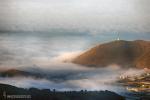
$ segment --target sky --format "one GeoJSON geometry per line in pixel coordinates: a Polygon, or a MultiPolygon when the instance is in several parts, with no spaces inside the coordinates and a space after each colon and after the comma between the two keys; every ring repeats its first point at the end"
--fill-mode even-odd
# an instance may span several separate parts
{"type": "Polygon", "coordinates": [[[119,32],[120,39],[127,40],[150,40],[150,5],[149,7],[150,1],[148,0],[60,0],[13,0],[0,0],[0,56],[1,54],[0,62],[1,66],[10,66],[14,65],[24,66],[27,64],[32,65],[36,64],[40,62],[43,64],[49,64],[49,60],[53,59],[57,59],[61,60],[63,58],[68,58],[81,53],[98,44],[105,42],[112,41],[116,39],[119,32]]]}
{"type": "Polygon", "coordinates": [[[148,0],[60,0],[26,0],[0,0],[0,30],[3,31],[44,31],[48,32],[52,30],[65,30],[81,32],[85,32],[86,35],[87,33],[94,34],[102,34],[111,32],[130,33],[130,34],[135,33],[140,34],[149,35],[150,31],[150,27],[149,29],[150,23],[150,6],[149,8],[150,1],[148,0]]]}

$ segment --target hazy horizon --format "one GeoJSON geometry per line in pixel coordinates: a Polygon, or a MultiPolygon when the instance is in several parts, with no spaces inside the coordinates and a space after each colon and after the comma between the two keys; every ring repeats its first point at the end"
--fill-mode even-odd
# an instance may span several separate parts
{"type": "MultiPolygon", "coordinates": [[[[66,30],[80,32],[88,32],[88,34],[97,35],[102,35],[107,33],[111,33],[110,35],[114,34],[116,32],[122,33],[127,34],[125,33],[136,34],[142,34],[148,36],[149,36],[150,30],[149,28],[150,24],[149,4],[149,0],[125,0],[127,1],[119,0],[70,0],[72,1],[66,0],[60,0],[62,1],[57,0],[53,1],[53,0],[13,0],[4,0],[6,1],[0,0],[0,31],[28,31],[37,32],[39,31],[44,32],[48,32],[52,30],[66,30]]],[[[71,34],[73,33],[68,33],[71,34]]]]}

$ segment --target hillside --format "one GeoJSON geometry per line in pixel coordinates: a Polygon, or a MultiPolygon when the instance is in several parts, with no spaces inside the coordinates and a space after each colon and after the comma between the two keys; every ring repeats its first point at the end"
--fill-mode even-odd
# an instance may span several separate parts
{"type": "Polygon", "coordinates": [[[22,77],[20,76],[25,77],[31,77],[38,78],[42,78],[43,76],[38,73],[33,73],[25,71],[23,71],[15,69],[8,69],[10,70],[2,71],[0,73],[0,77],[17,77],[15,76],[22,77]]]}
{"type": "Polygon", "coordinates": [[[104,67],[112,65],[118,65],[123,67],[124,68],[132,67],[143,68],[150,68],[150,42],[148,41],[139,40],[133,41],[127,41],[121,40],[119,41],[115,41],[107,43],[101,44],[93,48],[92,48],[84,53],[80,55],[73,60],[73,63],[89,66],[100,67],[104,67]]]}
{"type": "Polygon", "coordinates": [[[125,100],[125,98],[113,92],[109,91],[105,90],[107,91],[82,91],[84,90],[78,91],[56,91],[55,88],[52,92],[50,89],[40,89],[34,88],[26,89],[20,88],[13,86],[5,84],[0,84],[0,100],[13,100],[11,99],[16,100],[125,100]]]}

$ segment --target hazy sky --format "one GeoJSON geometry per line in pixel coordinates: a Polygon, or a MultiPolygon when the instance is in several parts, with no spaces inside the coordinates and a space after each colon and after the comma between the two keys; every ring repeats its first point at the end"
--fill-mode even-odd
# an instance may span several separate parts
{"type": "Polygon", "coordinates": [[[52,29],[62,30],[63,29],[68,30],[83,31],[87,31],[93,34],[109,32],[122,32],[146,34],[148,35],[150,32],[150,27],[149,29],[150,23],[150,8],[149,3],[150,5],[150,0],[0,0],[0,30],[5,31],[5,30],[24,31],[49,31],[52,29]]]}
{"type": "Polygon", "coordinates": [[[57,58],[57,56],[64,57],[64,54],[68,54],[65,57],[69,57],[68,52],[72,54],[78,52],[83,51],[94,46],[99,43],[104,42],[115,40],[117,37],[117,32],[120,33],[121,39],[128,40],[135,40],[139,39],[146,40],[150,40],[150,5],[150,0],[0,0],[0,57],[0,65],[12,66],[28,64],[35,64],[40,61],[45,64],[53,57],[57,58]],[[24,33],[25,30],[28,33],[24,33]]]}

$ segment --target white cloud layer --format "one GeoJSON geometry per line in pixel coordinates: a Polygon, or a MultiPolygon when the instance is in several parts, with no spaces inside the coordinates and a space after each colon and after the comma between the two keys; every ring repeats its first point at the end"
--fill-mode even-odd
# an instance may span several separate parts
{"type": "MultiPolygon", "coordinates": [[[[114,83],[118,80],[118,79],[120,75],[128,75],[130,76],[132,72],[132,75],[139,75],[145,72],[142,70],[132,69],[126,70],[120,69],[106,68],[92,69],[86,68],[83,70],[78,70],[80,71],[72,70],[72,72],[58,71],[49,72],[50,70],[50,69],[45,71],[41,70],[37,72],[41,74],[45,74],[45,78],[37,79],[36,79],[32,77],[20,77],[6,78],[0,77],[0,83],[8,84],[13,85],[19,87],[25,88],[29,88],[34,87],[42,89],[44,88],[51,89],[55,89],[60,91],[75,90],[106,90],[113,91],[117,93],[119,93],[126,92],[125,87],[122,86],[114,83]],[[46,79],[46,75],[51,75],[50,78],[46,79]],[[53,78],[54,76],[54,80],[53,78]]],[[[68,68],[71,67],[73,66],[68,66],[68,68]]],[[[62,70],[61,68],[60,70],[62,70]]]]}
{"type": "Polygon", "coordinates": [[[7,0],[3,1],[1,0],[0,3],[0,23],[0,29],[3,30],[21,30],[28,31],[26,30],[35,31],[48,31],[52,29],[65,29],[70,30],[89,31],[92,33],[99,33],[116,31],[123,32],[149,33],[150,31],[150,16],[149,11],[150,13],[150,6],[149,8],[150,1],[148,0],[70,0],[54,0],[20,0],[7,0]]]}

